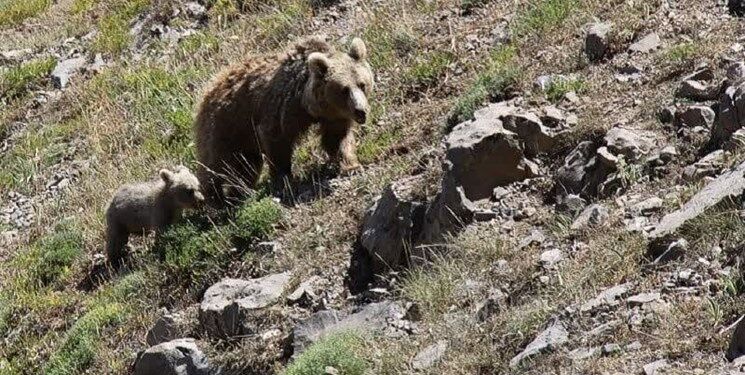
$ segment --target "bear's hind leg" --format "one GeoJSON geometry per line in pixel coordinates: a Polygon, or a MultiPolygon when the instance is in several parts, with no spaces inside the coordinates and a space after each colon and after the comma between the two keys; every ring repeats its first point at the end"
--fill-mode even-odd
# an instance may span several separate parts
{"type": "Polygon", "coordinates": [[[117,267],[123,263],[125,256],[125,249],[128,241],[129,235],[124,227],[115,223],[109,223],[108,225],[106,239],[106,254],[107,260],[112,266],[117,267]]]}

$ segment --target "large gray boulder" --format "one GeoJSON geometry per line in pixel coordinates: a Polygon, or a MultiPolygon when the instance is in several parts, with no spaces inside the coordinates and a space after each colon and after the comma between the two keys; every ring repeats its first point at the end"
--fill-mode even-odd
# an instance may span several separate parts
{"type": "Polygon", "coordinates": [[[457,185],[463,187],[466,198],[473,201],[490,197],[494,188],[535,176],[535,172],[525,157],[517,134],[505,129],[499,115],[491,111],[505,111],[498,106],[493,105],[476,112],[476,120],[457,125],[445,140],[446,148],[446,159],[445,172],[451,176],[457,185]]]}
{"type": "Polygon", "coordinates": [[[331,334],[346,331],[354,331],[360,333],[381,333],[388,327],[389,323],[401,319],[405,314],[404,309],[397,303],[389,301],[374,303],[363,306],[357,311],[351,314],[333,310],[323,310],[312,315],[307,319],[297,324],[293,330],[292,337],[293,356],[296,357],[311,345],[321,339],[331,334]]]}
{"type": "Polygon", "coordinates": [[[613,26],[609,23],[603,22],[601,23],[595,23],[589,27],[585,40],[585,53],[589,60],[593,62],[600,60],[606,55],[610,45],[610,34],[613,26]]]}
{"type": "Polygon", "coordinates": [[[514,113],[502,117],[502,120],[504,128],[517,134],[523,145],[526,155],[531,157],[541,153],[549,152],[555,145],[555,136],[554,131],[544,125],[539,117],[533,113],[514,113]]]}
{"type": "Polygon", "coordinates": [[[649,235],[650,243],[648,255],[655,259],[664,253],[675,239],[675,235],[678,229],[691,220],[722,203],[741,196],[745,190],[745,162],[734,169],[721,175],[707,185],[679,209],[664,216],[660,222],[649,235]]]}
{"type": "Polygon", "coordinates": [[[585,141],[577,145],[567,156],[564,160],[564,164],[559,168],[554,178],[556,182],[555,191],[557,201],[561,206],[568,196],[578,195],[582,197],[592,197],[597,195],[600,189],[606,181],[618,168],[618,159],[608,151],[606,146],[598,147],[593,142],[585,141]]]}
{"type": "Polygon", "coordinates": [[[227,278],[210,287],[205,293],[200,306],[199,316],[200,324],[206,333],[214,337],[226,338],[251,332],[249,319],[264,309],[276,303],[290,285],[291,275],[286,272],[250,280],[234,279],[227,278]]]}
{"type": "Polygon", "coordinates": [[[207,358],[197,345],[195,340],[190,338],[184,338],[162,343],[152,347],[139,354],[134,367],[134,375],[208,375],[216,373],[210,365],[207,358]]]}
{"type": "Polygon", "coordinates": [[[360,238],[361,245],[367,252],[371,260],[372,273],[378,274],[391,268],[395,269],[408,264],[408,251],[418,236],[426,207],[424,200],[415,196],[415,190],[421,186],[421,177],[415,176],[397,181],[386,188],[373,206],[367,212],[363,222],[360,238]]]}
{"type": "MultiPolygon", "coordinates": [[[[473,221],[477,210],[473,202],[484,199],[491,199],[495,187],[504,186],[538,175],[537,166],[525,157],[519,135],[504,128],[501,118],[516,116],[515,108],[500,102],[477,111],[474,120],[457,125],[445,139],[446,151],[440,192],[427,209],[418,243],[423,244],[440,243],[448,234],[452,234],[473,221]]],[[[427,258],[427,254],[422,247],[418,247],[415,254],[416,258],[427,258]]],[[[539,125],[540,120],[533,116],[539,125]]],[[[518,127],[527,125],[514,125],[518,127]]]]}

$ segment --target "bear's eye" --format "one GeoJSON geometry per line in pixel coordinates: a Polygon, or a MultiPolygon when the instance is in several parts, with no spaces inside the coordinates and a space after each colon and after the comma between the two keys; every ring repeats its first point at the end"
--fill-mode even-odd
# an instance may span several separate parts
{"type": "Polygon", "coordinates": [[[361,91],[366,92],[366,88],[367,88],[365,84],[366,83],[360,83],[358,86],[360,90],[363,90],[361,91]]]}

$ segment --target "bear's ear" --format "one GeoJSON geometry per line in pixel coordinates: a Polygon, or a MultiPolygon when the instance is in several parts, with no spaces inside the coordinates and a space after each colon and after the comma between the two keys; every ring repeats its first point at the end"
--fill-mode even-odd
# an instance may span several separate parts
{"type": "Polygon", "coordinates": [[[326,56],[323,53],[316,52],[309,54],[307,62],[310,70],[310,72],[320,77],[325,76],[329,68],[330,62],[326,56]]]}
{"type": "Polygon", "coordinates": [[[173,173],[170,171],[166,169],[160,169],[159,174],[160,178],[167,184],[171,184],[173,181],[173,173]]]}
{"type": "Polygon", "coordinates": [[[354,59],[358,61],[362,61],[366,59],[367,53],[367,49],[365,44],[363,40],[359,38],[354,38],[350,46],[349,55],[354,59]]]}

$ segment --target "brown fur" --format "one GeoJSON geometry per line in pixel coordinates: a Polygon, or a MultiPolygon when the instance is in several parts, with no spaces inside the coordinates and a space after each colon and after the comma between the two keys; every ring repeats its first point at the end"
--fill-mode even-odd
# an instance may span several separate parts
{"type": "Polygon", "coordinates": [[[229,67],[217,75],[206,91],[197,113],[195,125],[198,160],[201,165],[198,176],[207,194],[221,202],[224,188],[228,188],[228,182],[237,182],[244,186],[253,187],[263,167],[263,155],[267,160],[274,187],[282,187],[291,176],[291,159],[296,142],[315,123],[319,123],[323,146],[332,159],[339,160],[343,172],[359,168],[352,129],[353,122],[364,122],[369,112],[367,97],[372,89],[373,76],[366,58],[366,48],[361,40],[355,39],[349,52],[338,52],[321,37],[312,37],[298,42],[290,52],[277,56],[249,56],[242,62],[229,67]]]}
{"type": "Polygon", "coordinates": [[[183,209],[198,207],[204,200],[197,178],[186,167],[180,166],[173,171],[164,169],[159,172],[159,179],[148,182],[124,185],[117,190],[106,211],[107,229],[107,241],[106,248],[107,258],[110,263],[117,265],[122,261],[125,255],[125,247],[131,234],[142,234],[149,231],[161,232],[176,220],[180,218],[183,209]]]}

